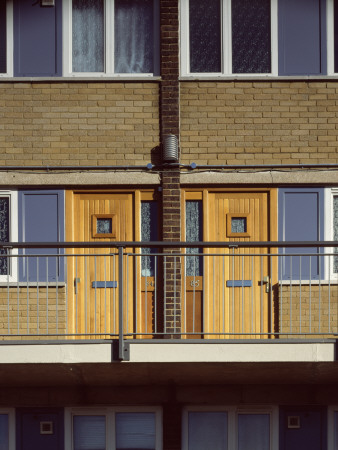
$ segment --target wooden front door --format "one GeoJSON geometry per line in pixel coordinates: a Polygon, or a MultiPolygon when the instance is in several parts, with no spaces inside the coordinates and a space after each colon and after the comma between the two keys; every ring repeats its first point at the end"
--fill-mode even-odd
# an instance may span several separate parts
{"type": "MultiPolygon", "coordinates": [[[[269,248],[236,248],[236,242],[264,241],[276,240],[276,190],[262,191],[232,191],[216,192],[204,190],[199,196],[197,192],[189,192],[185,194],[186,206],[186,241],[233,242],[234,246],[230,248],[205,248],[201,257],[196,255],[203,250],[195,250],[196,257],[187,256],[185,266],[184,313],[187,337],[226,338],[242,338],[267,337],[267,333],[272,331],[271,321],[272,315],[272,297],[271,288],[277,267],[268,255],[269,248]]],[[[187,253],[194,252],[188,249],[187,253]]]]}
{"type": "MultiPolygon", "coordinates": [[[[268,252],[267,248],[251,248],[245,249],[233,247],[233,248],[210,249],[216,256],[207,257],[207,270],[206,274],[208,290],[207,305],[208,316],[206,326],[209,332],[224,333],[222,337],[237,338],[241,337],[246,338],[255,336],[259,333],[265,333],[269,331],[270,307],[269,303],[270,283],[270,261],[268,257],[258,255],[264,255],[268,252]]],[[[209,193],[209,200],[208,223],[210,241],[229,242],[270,241],[269,224],[269,196],[267,192],[224,192],[222,193],[209,193]]]]}
{"type": "MultiPolygon", "coordinates": [[[[68,257],[68,324],[69,332],[74,333],[92,334],[98,337],[118,333],[118,289],[119,269],[116,249],[102,248],[98,249],[78,249],[71,251],[74,256],[68,257]]],[[[67,199],[67,240],[75,242],[96,242],[129,241],[134,240],[134,209],[133,205],[134,197],[132,193],[113,193],[69,192],[67,199]]],[[[133,327],[132,319],[133,279],[133,265],[131,262],[125,270],[124,275],[124,284],[125,332],[133,327]]]]}

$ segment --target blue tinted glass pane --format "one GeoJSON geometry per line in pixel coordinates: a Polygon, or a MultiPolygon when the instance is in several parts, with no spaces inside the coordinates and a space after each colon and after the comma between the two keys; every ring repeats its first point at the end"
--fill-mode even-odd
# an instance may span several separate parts
{"type": "Polygon", "coordinates": [[[100,234],[111,234],[112,232],[112,219],[110,218],[97,218],[97,233],[100,234]]]}
{"type": "Polygon", "coordinates": [[[338,413],[336,410],[334,413],[334,450],[338,450],[338,413]]]}
{"type": "Polygon", "coordinates": [[[220,0],[190,0],[189,5],[189,18],[190,22],[189,26],[190,38],[190,71],[199,73],[208,72],[221,72],[221,15],[220,0]]]}
{"type": "Polygon", "coordinates": [[[6,73],[6,69],[7,65],[6,62],[7,53],[6,48],[7,44],[6,35],[7,30],[6,29],[6,1],[0,1],[0,73],[6,73]]]}
{"type": "Polygon", "coordinates": [[[270,450],[270,414],[239,414],[238,417],[238,450],[270,450]]]}
{"type": "Polygon", "coordinates": [[[78,415],[73,417],[74,450],[106,450],[106,433],[105,416],[82,416],[78,415]]]}
{"type": "Polygon", "coordinates": [[[153,32],[153,0],[115,0],[115,73],[153,73],[153,45],[154,41],[153,32]]]}
{"type": "Polygon", "coordinates": [[[103,0],[73,0],[73,13],[72,26],[73,40],[72,44],[73,48],[72,54],[73,60],[73,72],[103,72],[105,68],[104,65],[104,48],[105,44],[104,37],[104,4],[103,0]]]}
{"type": "Polygon", "coordinates": [[[6,414],[0,414],[0,450],[8,450],[9,446],[8,426],[8,415],[6,414]]]}
{"type": "MultiPolygon", "coordinates": [[[[203,240],[202,201],[199,200],[195,201],[186,201],[186,242],[197,242],[203,240]]],[[[186,276],[201,276],[203,273],[203,262],[202,257],[198,256],[188,257],[187,255],[186,260],[186,276]]],[[[202,252],[202,250],[198,248],[187,248],[186,251],[187,254],[197,254],[202,252]]]]}
{"type": "Polygon", "coordinates": [[[231,218],[231,232],[234,233],[243,233],[247,232],[247,219],[244,217],[235,217],[231,218]]]}
{"type": "Polygon", "coordinates": [[[271,44],[270,11],[270,0],[232,0],[232,73],[271,73],[271,44]]]}
{"type": "Polygon", "coordinates": [[[188,427],[188,438],[189,442],[188,446],[188,450],[228,450],[228,435],[227,412],[189,412],[188,427]]]}
{"type": "Polygon", "coordinates": [[[155,450],[155,413],[116,413],[116,450],[155,450]]]}
{"type": "MultiPolygon", "coordinates": [[[[157,202],[153,201],[141,201],[141,242],[150,241],[158,241],[158,207],[157,202]]],[[[154,257],[148,255],[142,257],[141,261],[142,267],[142,276],[155,276],[155,266],[156,262],[154,257]]],[[[142,248],[142,254],[156,253],[158,249],[154,248],[142,248]]]]}

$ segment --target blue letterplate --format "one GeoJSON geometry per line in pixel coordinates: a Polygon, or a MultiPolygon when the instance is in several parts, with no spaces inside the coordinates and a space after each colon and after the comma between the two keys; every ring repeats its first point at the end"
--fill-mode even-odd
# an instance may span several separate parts
{"type": "Polygon", "coordinates": [[[92,288],[117,288],[117,281],[93,281],[92,284],[92,288]]]}
{"type": "Polygon", "coordinates": [[[226,286],[229,287],[252,287],[252,280],[227,280],[226,286]]]}

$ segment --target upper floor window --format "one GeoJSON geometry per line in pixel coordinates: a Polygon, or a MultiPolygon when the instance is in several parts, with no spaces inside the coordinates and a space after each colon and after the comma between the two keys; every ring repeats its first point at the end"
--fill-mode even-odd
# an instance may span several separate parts
{"type": "Polygon", "coordinates": [[[267,74],[275,71],[276,62],[274,60],[275,55],[272,51],[273,37],[276,33],[276,0],[211,0],[206,3],[202,0],[184,0],[182,4],[182,20],[190,25],[186,28],[182,22],[183,62],[182,69],[184,73],[210,73],[227,75],[232,74],[267,74]]]}
{"type": "Polygon", "coordinates": [[[42,2],[28,2],[24,0],[6,0],[0,2],[0,75],[22,77],[46,77],[78,75],[82,76],[127,75],[154,75],[159,73],[159,0],[54,0],[54,6],[44,6],[42,2]]]}
{"type": "Polygon", "coordinates": [[[65,0],[64,7],[64,60],[64,74],[133,74],[153,74],[158,73],[157,49],[158,41],[158,0],[65,0]]]}
{"type": "Polygon", "coordinates": [[[270,75],[293,76],[322,75],[330,72],[327,62],[327,41],[333,45],[333,33],[327,33],[327,20],[333,21],[327,10],[327,2],[331,3],[338,0],[211,0],[207,3],[200,0],[182,0],[182,22],[181,26],[182,48],[182,75],[194,74],[223,76],[232,75],[270,75]]]}

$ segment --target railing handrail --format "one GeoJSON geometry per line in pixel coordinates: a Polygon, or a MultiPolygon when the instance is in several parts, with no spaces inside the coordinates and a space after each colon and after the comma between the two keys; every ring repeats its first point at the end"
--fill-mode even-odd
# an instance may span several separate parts
{"type": "Polygon", "coordinates": [[[309,248],[318,247],[323,248],[338,247],[338,241],[248,241],[244,242],[228,241],[198,241],[194,242],[174,241],[115,241],[93,242],[85,241],[87,242],[4,242],[0,243],[0,249],[52,248],[60,249],[73,248],[127,248],[215,248],[264,248],[268,247],[273,248],[309,248]]]}

